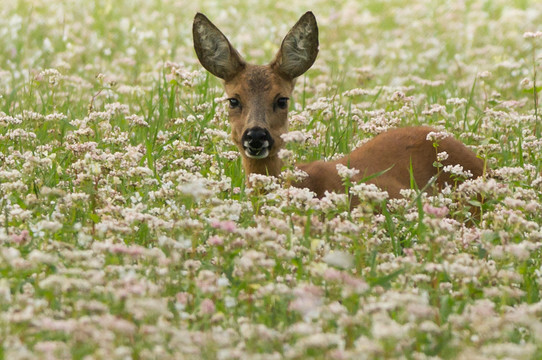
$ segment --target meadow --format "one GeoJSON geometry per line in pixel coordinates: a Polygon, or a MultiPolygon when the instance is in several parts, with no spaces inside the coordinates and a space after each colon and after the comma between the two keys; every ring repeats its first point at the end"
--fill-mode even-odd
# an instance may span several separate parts
{"type": "Polygon", "coordinates": [[[339,2],[318,0],[269,1],[105,0],[2,0],[0,8],[0,330],[0,359],[263,359],[542,359],[542,114],[537,96],[542,88],[542,2],[525,0],[363,0],[339,2]],[[387,129],[406,125],[430,125],[462,140],[487,163],[488,175],[454,184],[432,197],[415,188],[404,192],[404,198],[392,200],[377,189],[344,180],[349,194],[364,200],[350,211],[349,195],[330,194],[318,200],[309,192],[289,187],[288,171],[283,178],[257,177],[253,188],[247,188],[239,154],[232,142],[222,84],[199,65],[192,46],[192,21],[197,10],[206,14],[249,61],[262,64],[271,61],[287,31],[307,9],[315,13],[320,31],[320,53],[314,66],[298,80],[291,106],[286,171],[296,163],[338,157],[387,129]]]}

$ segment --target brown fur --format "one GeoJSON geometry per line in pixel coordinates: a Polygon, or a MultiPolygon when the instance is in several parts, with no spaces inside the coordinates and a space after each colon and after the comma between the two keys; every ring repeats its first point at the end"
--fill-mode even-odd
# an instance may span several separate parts
{"type": "MultiPolygon", "coordinates": [[[[246,174],[255,173],[276,176],[280,174],[282,163],[277,154],[284,144],[281,135],[287,132],[287,109],[277,108],[277,99],[291,96],[296,78],[312,66],[318,52],[318,28],[313,14],[309,12],[302,16],[286,36],[276,57],[269,65],[261,66],[246,63],[221,32],[202,14],[196,14],[193,31],[195,49],[202,66],[225,81],[225,90],[228,96],[239,101],[240,106],[229,109],[229,116],[232,127],[232,138],[241,153],[246,174]],[[266,129],[274,141],[268,156],[262,159],[249,158],[245,153],[241,139],[244,132],[254,126],[266,129]]],[[[356,182],[385,170],[383,174],[368,181],[387,191],[392,198],[400,197],[400,190],[411,187],[411,165],[417,187],[422,189],[438,171],[434,164],[437,152],[432,143],[426,139],[428,133],[435,130],[428,127],[409,127],[391,130],[377,136],[348,155],[336,161],[327,162],[318,161],[298,166],[309,174],[308,178],[293,185],[308,188],[321,197],[328,191],[342,192],[344,187],[336,169],[337,164],[359,169],[360,173],[351,180],[356,182]]],[[[438,152],[446,151],[449,157],[442,165],[462,165],[465,170],[470,170],[475,178],[483,174],[484,162],[458,140],[449,137],[439,141],[438,152]]],[[[441,189],[445,183],[454,183],[447,173],[441,173],[436,182],[437,188],[441,189]]]]}
{"type": "MultiPolygon", "coordinates": [[[[387,191],[392,199],[400,197],[400,190],[411,188],[411,180],[410,169],[411,165],[416,185],[421,189],[426,185],[433,176],[437,174],[437,169],[434,165],[437,151],[433,146],[432,142],[426,139],[428,133],[435,130],[429,127],[407,127],[390,130],[377,136],[348,155],[336,161],[330,162],[316,162],[299,165],[299,168],[308,173],[309,178],[295,185],[302,187],[307,187],[313,191],[320,197],[327,191],[344,191],[344,186],[336,170],[336,165],[341,164],[361,171],[351,181],[356,182],[378,173],[383,172],[383,174],[368,181],[387,191]]],[[[449,155],[448,159],[442,162],[443,166],[461,164],[465,170],[470,170],[474,177],[482,176],[485,163],[463,144],[454,138],[448,137],[438,142],[438,152],[446,151],[449,155]]],[[[436,182],[438,188],[441,189],[446,183],[454,184],[448,173],[441,172],[436,182]]]]}

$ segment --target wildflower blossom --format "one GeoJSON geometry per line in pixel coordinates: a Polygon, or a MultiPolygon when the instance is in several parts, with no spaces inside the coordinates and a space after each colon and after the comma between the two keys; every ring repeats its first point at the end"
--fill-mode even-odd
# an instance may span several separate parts
{"type": "Polygon", "coordinates": [[[350,193],[358,197],[360,201],[365,202],[380,203],[385,200],[389,197],[388,191],[383,191],[373,184],[364,183],[360,183],[355,185],[350,188],[350,193]]]}
{"type": "Polygon", "coordinates": [[[542,31],[538,31],[536,32],[525,32],[523,35],[524,38],[528,39],[537,38],[541,38],[542,36],[542,31]]]}
{"type": "Polygon", "coordinates": [[[307,134],[301,131],[290,131],[286,133],[281,135],[281,138],[287,143],[291,142],[298,143],[303,143],[308,140],[307,134]]]}
{"type": "Polygon", "coordinates": [[[353,256],[351,254],[340,251],[330,251],[323,259],[327,264],[335,266],[342,268],[347,269],[352,267],[354,262],[353,256]]]}
{"type": "Polygon", "coordinates": [[[441,162],[447,160],[449,156],[450,155],[446,152],[445,151],[437,153],[437,161],[441,162]]]}
{"type": "Polygon", "coordinates": [[[433,142],[437,142],[441,140],[451,136],[449,133],[441,131],[442,132],[429,132],[426,137],[427,140],[433,142]]]}
{"type": "Polygon", "coordinates": [[[210,299],[205,299],[201,302],[200,307],[200,315],[211,315],[215,312],[216,308],[214,302],[210,299]]]}
{"type": "Polygon", "coordinates": [[[461,177],[466,179],[472,177],[472,174],[470,170],[464,170],[462,166],[458,164],[456,165],[448,165],[444,166],[442,170],[453,175],[461,177]]]}
{"type": "Polygon", "coordinates": [[[449,209],[445,206],[441,207],[436,207],[432,206],[429,204],[424,204],[423,207],[424,212],[425,212],[438,218],[440,218],[444,217],[449,213],[449,209]]]}
{"type": "Polygon", "coordinates": [[[344,180],[350,179],[356,175],[361,171],[355,168],[348,168],[348,167],[341,164],[337,164],[336,167],[339,176],[344,180]]]}

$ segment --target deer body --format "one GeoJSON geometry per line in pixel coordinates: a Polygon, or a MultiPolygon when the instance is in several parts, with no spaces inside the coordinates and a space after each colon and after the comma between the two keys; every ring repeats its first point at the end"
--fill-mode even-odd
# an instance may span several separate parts
{"type": "MultiPolygon", "coordinates": [[[[367,181],[374,184],[387,191],[392,199],[400,197],[400,190],[411,188],[411,171],[417,187],[422,188],[438,173],[438,169],[434,165],[437,160],[436,151],[431,140],[427,140],[427,135],[435,130],[429,127],[420,126],[393,129],[381,134],[358,148],[348,155],[338,160],[331,162],[316,161],[312,163],[297,165],[301,169],[308,173],[308,177],[296,186],[309,188],[316,193],[318,197],[322,197],[325,191],[339,191],[344,190],[344,185],[336,170],[336,165],[340,164],[357,169],[361,172],[350,179],[354,183],[378,173],[382,174],[367,181]]],[[[462,143],[450,136],[438,142],[438,152],[445,152],[449,155],[448,159],[441,162],[443,166],[461,164],[464,170],[469,170],[475,178],[483,174],[484,162],[462,143]]],[[[436,181],[437,188],[442,189],[446,183],[453,185],[454,181],[449,174],[441,171],[436,181]]]]}
{"type": "MultiPolygon", "coordinates": [[[[287,132],[288,122],[287,116],[289,99],[294,89],[295,79],[311,67],[318,52],[318,29],[314,15],[310,11],[302,16],[286,36],[274,60],[269,65],[254,65],[246,63],[221,32],[203,14],[197,14],[194,20],[193,33],[195,50],[202,65],[213,74],[223,80],[230,107],[229,116],[232,127],[232,138],[241,153],[246,175],[254,173],[276,176],[280,175],[282,163],[277,154],[284,144],[280,135],[287,132]]],[[[344,186],[336,168],[337,163],[361,171],[351,181],[355,182],[382,173],[368,181],[387,191],[392,198],[400,197],[400,190],[410,188],[412,183],[411,172],[417,186],[422,189],[439,170],[433,165],[437,159],[433,142],[427,139],[428,133],[435,130],[429,127],[408,127],[391,130],[379,135],[339,160],[327,162],[319,161],[298,165],[309,177],[293,185],[308,188],[321,198],[326,191],[344,192],[344,186]]],[[[475,177],[483,174],[484,162],[462,143],[448,136],[438,142],[438,152],[445,152],[449,155],[442,165],[461,165],[475,177]]],[[[447,173],[440,173],[435,185],[440,189],[447,183],[454,183],[447,173]]]]}

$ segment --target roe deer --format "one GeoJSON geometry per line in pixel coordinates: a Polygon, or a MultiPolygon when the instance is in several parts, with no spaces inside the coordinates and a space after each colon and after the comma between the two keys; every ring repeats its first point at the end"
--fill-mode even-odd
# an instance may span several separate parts
{"type": "MultiPolygon", "coordinates": [[[[287,132],[289,100],[297,78],[308,70],[315,61],[318,51],[318,29],[315,17],[310,11],[302,16],[285,37],[274,60],[269,65],[255,65],[247,63],[233,47],[223,33],[200,12],[195,16],[193,27],[194,46],[200,63],[212,74],[224,80],[225,91],[229,99],[229,116],[232,127],[232,139],[240,151],[246,176],[252,173],[276,176],[280,175],[282,163],[277,154],[284,144],[281,135],[287,132]]],[[[449,174],[438,170],[434,165],[437,158],[433,142],[427,139],[427,135],[435,130],[429,127],[407,127],[390,130],[377,136],[341,159],[329,162],[317,161],[296,166],[309,175],[303,180],[293,185],[297,187],[305,187],[322,197],[326,191],[344,192],[344,187],[336,169],[338,163],[361,171],[351,181],[356,182],[375,174],[382,173],[368,181],[387,191],[392,199],[400,197],[400,190],[411,188],[411,172],[418,187],[423,188],[435,175],[439,175],[436,184],[440,190],[446,183],[453,184],[449,174]]],[[[484,162],[462,143],[454,138],[448,137],[438,141],[438,152],[447,152],[448,158],[442,161],[443,165],[460,165],[477,177],[483,174],[484,162]]]]}

